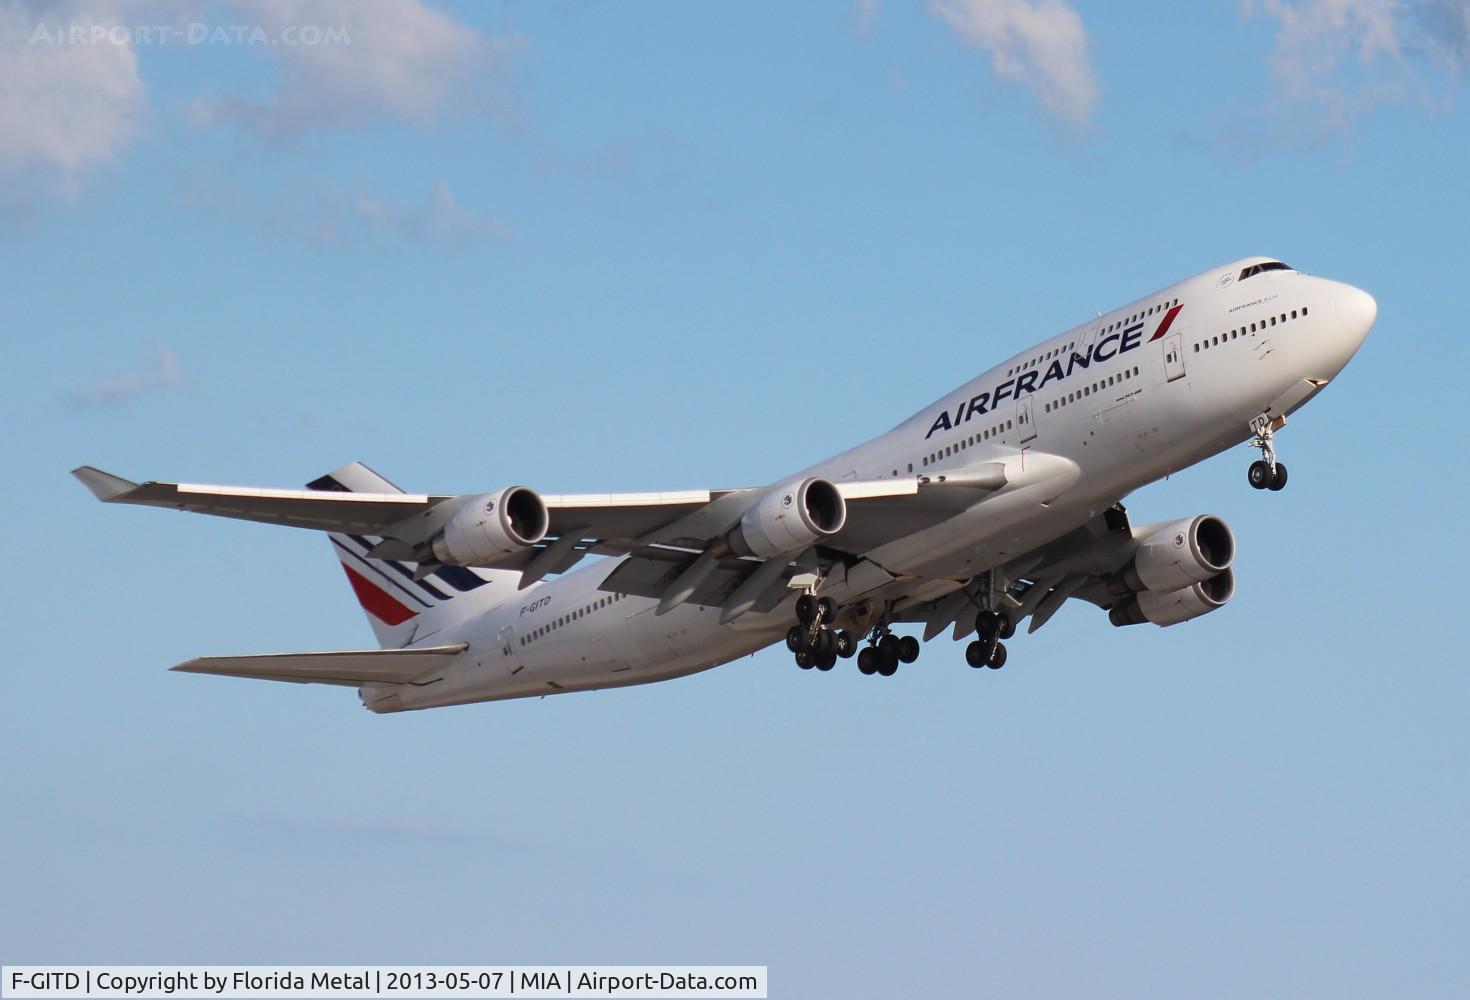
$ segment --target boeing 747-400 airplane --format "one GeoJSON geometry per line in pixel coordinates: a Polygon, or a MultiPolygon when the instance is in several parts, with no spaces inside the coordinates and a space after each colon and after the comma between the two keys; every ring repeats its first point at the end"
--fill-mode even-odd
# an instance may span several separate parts
{"type": "Polygon", "coordinates": [[[1070,598],[1097,605],[1114,625],[1173,625],[1221,609],[1233,596],[1234,537],[1223,519],[1209,514],[1134,527],[1120,501],[1138,488],[1248,440],[1262,455],[1247,470],[1251,487],[1279,491],[1288,475],[1275,450],[1275,433],[1347,365],[1377,318],[1376,302],[1364,291],[1257,256],[1198,274],[1039,343],[955,389],[885,434],[765,487],[661,493],[544,495],[520,485],[466,495],[407,494],[360,463],[351,463],[297,490],[129,481],[87,466],[74,473],[103,501],[156,506],[325,531],[382,647],[372,650],[200,658],[173,668],[187,672],[358,687],[364,705],[379,713],[646,683],[703,671],[783,640],[801,667],[827,670],[854,654],[862,673],[889,676],[919,656],[919,639],[892,631],[899,623],[920,623],[926,643],[951,627],[971,667],[1003,667],[1007,641],[1024,621],[1035,632],[1070,598]]]}

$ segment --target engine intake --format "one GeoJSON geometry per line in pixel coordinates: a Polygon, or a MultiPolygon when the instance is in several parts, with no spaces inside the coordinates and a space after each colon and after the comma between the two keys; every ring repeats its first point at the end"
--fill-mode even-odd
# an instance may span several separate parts
{"type": "Polygon", "coordinates": [[[814,477],[772,488],[743,515],[739,523],[729,536],[730,548],[737,554],[768,558],[797,551],[841,530],[846,518],[845,500],[836,486],[827,480],[814,477]]]}
{"type": "Polygon", "coordinates": [[[1150,622],[1165,627],[1193,619],[1223,607],[1232,598],[1235,587],[1233,570],[1227,569],[1207,580],[1168,592],[1144,591],[1131,595],[1110,609],[1109,618],[1113,625],[1122,626],[1150,622]]]}
{"type": "Polygon", "coordinates": [[[1157,525],[1149,533],[1127,566],[1109,581],[1111,589],[1120,596],[1132,592],[1170,592],[1212,580],[1230,568],[1235,552],[1234,534],[1222,519],[1213,515],[1200,515],[1192,518],[1157,525]]]}
{"type": "Polygon", "coordinates": [[[516,486],[469,499],[453,514],[431,546],[433,558],[441,563],[459,565],[491,565],[541,542],[549,527],[549,515],[543,499],[529,488],[516,486]]]}

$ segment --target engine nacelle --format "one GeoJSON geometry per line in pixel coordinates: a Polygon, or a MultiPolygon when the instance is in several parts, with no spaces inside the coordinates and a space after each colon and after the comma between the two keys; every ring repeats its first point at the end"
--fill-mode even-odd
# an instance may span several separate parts
{"type": "Polygon", "coordinates": [[[1193,619],[1222,607],[1234,596],[1234,570],[1227,569],[1207,580],[1168,592],[1144,591],[1129,596],[1109,610],[1109,618],[1113,625],[1120,626],[1150,622],[1160,626],[1169,626],[1193,619]]]}
{"type": "Polygon", "coordinates": [[[729,537],[730,548],[738,555],[751,555],[766,558],[798,551],[841,530],[846,518],[845,500],[837,487],[827,480],[815,477],[771,488],[742,518],[729,537]]]}
{"type": "Polygon", "coordinates": [[[1138,548],[1132,561],[1109,582],[1115,593],[1140,592],[1168,593],[1212,580],[1230,568],[1235,552],[1234,534],[1223,520],[1213,515],[1200,515],[1158,526],[1138,548]]]}
{"type": "Polygon", "coordinates": [[[459,565],[491,565],[540,542],[549,528],[549,515],[544,502],[537,493],[526,487],[509,487],[496,492],[488,493],[468,500],[454,513],[431,545],[433,557],[441,563],[459,565]]]}

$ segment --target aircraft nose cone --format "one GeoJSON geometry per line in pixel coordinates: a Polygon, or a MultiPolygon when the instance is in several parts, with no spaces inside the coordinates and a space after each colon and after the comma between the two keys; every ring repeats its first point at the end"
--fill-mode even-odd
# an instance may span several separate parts
{"type": "Polygon", "coordinates": [[[1367,334],[1376,320],[1378,309],[1375,299],[1364,290],[1345,285],[1340,288],[1335,297],[1336,308],[1340,319],[1348,333],[1361,341],[1367,334]]]}

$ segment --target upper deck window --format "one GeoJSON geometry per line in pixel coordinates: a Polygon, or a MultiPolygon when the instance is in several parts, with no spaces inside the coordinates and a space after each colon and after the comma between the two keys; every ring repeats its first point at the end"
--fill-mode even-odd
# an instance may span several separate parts
{"type": "Polygon", "coordinates": [[[1269,261],[1247,267],[1242,270],[1239,279],[1242,281],[1257,274],[1269,271],[1280,270],[1295,270],[1286,264],[1278,261],[1269,261]]]}

